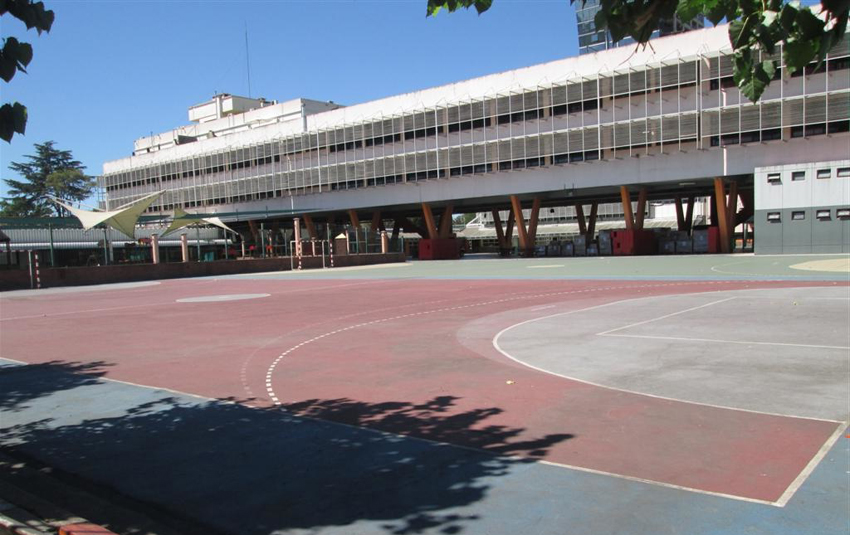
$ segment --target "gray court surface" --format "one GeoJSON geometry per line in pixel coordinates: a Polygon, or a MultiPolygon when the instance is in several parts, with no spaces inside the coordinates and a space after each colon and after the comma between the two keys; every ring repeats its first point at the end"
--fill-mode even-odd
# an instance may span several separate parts
{"type": "Polygon", "coordinates": [[[576,534],[663,535],[847,535],[848,441],[836,442],[787,507],[775,507],[579,471],[343,425],[296,417],[277,411],[259,409],[81,375],[73,365],[58,363],[24,366],[1,360],[0,387],[3,415],[0,425],[0,446],[34,457],[49,457],[52,466],[161,509],[171,511],[209,528],[198,533],[252,535],[416,535],[576,534]]]}
{"type": "Polygon", "coordinates": [[[253,279],[283,278],[322,279],[395,279],[399,278],[422,279],[603,279],[664,280],[672,279],[695,280],[782,280],[805,281],[850,281],[850,272],[797,269],[792,267],[807,262],[835,259],[847,259],[848,255],[755,255],[749,254],[713,255],[585,257],[554,257],[505,259],[486,254],[474,254],[455,261],[414,261],[405,263],[328,269],[258,273],[228,276],[253,279]]]}
{"type": "Polygon", "coordinates": [[[794,416],[847,421],[850,402],[850,287],[729,291],[632,299],[580,312],[559,313],[555,307],[549,316],[508,327],[493,342],[504,354],[524,364],[554,374],[617,389],[713,405],[794,416]]]}

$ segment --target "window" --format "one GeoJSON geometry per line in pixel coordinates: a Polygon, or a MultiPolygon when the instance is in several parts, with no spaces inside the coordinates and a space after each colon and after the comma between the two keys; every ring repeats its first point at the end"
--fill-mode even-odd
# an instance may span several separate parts
{"type": "Polygon", "coordinates": [[[792,181],[801,181],[805,180],[806,176],[806,172],[804,171],[793,171],[791,177],[792,181]]]}
{"type": "Polygon", "coordinates": [[[830,220],[831,218],[831,211],[828,209],[824,210],[817,210],[816,215],[817,219],[822,220],[830,220]]]}
{"type": "Polygon", "coordinates": [[[850,209],[840,209],[836,210],[836,217],[837,217],[841,219],[845,219],[850,218],[850,209]]]}
{"type": "Polygon", "coordinates": [[[850,167],[844,167],[842,168],[838,168],[837,173],[837,177],[842,178],[850,178],[850,167]]]}
{"type": "Polygon", "coordinates": [[[781,217],[780,212],[769,212],[767,215],[767,221],[770,222],[781,222],[781,217]]]}
{"type": "Polygon", "coordinates": [[[829,179],[831,176],[831,169],[827,168],[828,169],[818,169],[817,172],[817,178],[820,179],[829,179]]]}
{"type": "Polygon", "coordinates": [[[769,173],[767,176],[767,182],[771,184],[777,184],[777,183],[781,184],[781,174],[779,173],[769,173]]]}
{"type": "Polygon", "coordinates": [[[805,211],[793,211],[792,214],[792,220],[798,221],[805,220],[805,211]]]}

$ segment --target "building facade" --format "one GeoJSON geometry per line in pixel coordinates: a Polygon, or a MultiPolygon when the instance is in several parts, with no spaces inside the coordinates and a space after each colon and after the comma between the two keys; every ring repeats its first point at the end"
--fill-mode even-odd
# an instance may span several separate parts
{"type": "Polygon", "coordinates": [[[668,199],[680,194],[711,195],[710,181],[717,176],[740,182],[738,191],[752,191],[753,172],[758,167],[826,160],[847,150],[850,127],[850,40],[844,39],[821,66],[790,77],[782,67],[758,103],[752,103],[735,88],[726,26],[721,26],[658,39],[646,50],[616,48],[599,54],[580,56],[346,107],[302,99],[262,107],[138,140],[132,157],[105,163],[100,181],[107,207],[113,208],[154,191],[166,191],[151,211],[167,211],[179,207],[220,214],[225,221],[236,211],[279,211],[322,213],[353,210],[413,211],[426,202],[471,212],[505,209],[507,195],[540,196],[544,206],[569,206],[580,200],[617,201],[620,186],[647,187],[651,198],[668,199]]]}

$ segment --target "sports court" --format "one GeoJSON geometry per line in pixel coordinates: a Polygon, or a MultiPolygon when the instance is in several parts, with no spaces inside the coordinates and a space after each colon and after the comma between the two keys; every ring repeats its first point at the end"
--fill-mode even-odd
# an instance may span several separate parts
{"type": "Polygon", "coordinates": [[[845,256],[714,256],[500,260],[489,258],[178,280],[0,294],[0,442],[7,451],[44,463],[89,485],[206,533],[437,534],[685,533],[846,534],[850,491],[850,277],[845,256]]]}

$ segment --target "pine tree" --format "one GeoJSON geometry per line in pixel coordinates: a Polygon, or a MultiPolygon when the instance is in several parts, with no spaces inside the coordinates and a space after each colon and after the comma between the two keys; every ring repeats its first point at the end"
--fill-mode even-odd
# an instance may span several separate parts
{"type": "Polygon", "coordinates": [[[95,185],[94,179],[84,173],[85,166],[73,158],[71,152],[57,149],[53,140],[34,145],[36,154],[24,156],[30,161],[24,163],[12,162],[8,168],[20,175],[22,180],[4,179],[9,188],[9,197],[0,202],[0,215],[8,217],[44,217],[54,215],[64,215],[59,207],[50,201],[49,196],[69,201],[82,201],[91,195],[95,185]]]}

